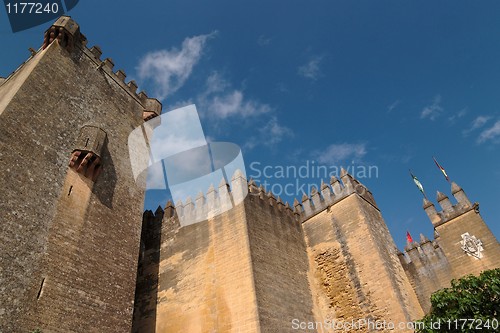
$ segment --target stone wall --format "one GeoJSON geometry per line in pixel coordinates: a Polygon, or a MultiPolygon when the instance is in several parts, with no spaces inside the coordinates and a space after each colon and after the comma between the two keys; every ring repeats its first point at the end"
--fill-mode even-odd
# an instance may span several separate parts
{"type": "MultiPolygon", "coordinates": [[[[315,316],[318,321],[333,320],[344,322],[356,321],[363,319],[396,324],[410,322],[421,317],[422,312],[416,296],[406,276],[397,256],[397,250],[383,219],[370,193],[357,193],[365,189],[347,173],[342,176],[343,188],[336,179],[332,180],[332,192],[327,186],[323,186],[322,195],[316,201],[311,217],[305,216],[303,224],[309,251],[311,265],[310,278],[315,306],[315,316]],[[327,201],[332,203],[319,212],[317,208],[327,201]],[[326,199],[333,194],[334,199],[326,199]]],[[[309,205],[309,200],[303,200],[302,206],[309,205]]],[[[359,331],[366,331],[366,326],[359,331]]]]}
{"type": "Polygon", "coordinates": [[[430,241],[423,237],[420,243],[414,242],[407,247],[404,253],[400,253],[399,256],[406,273],[416,293],[423,310],[427,314],[430,310],[430,297],[433,292],[449,285],[453,275],[450,265],[446,256],[440,247],[437,241],[430,241]]]}
{"type": "Polygon", "coordinates": [[[156,332],[260,332],[256,300],[247,224],[244,205],[241,204],[226,212],[202,222],[185,226],[181,228],[176,216],[165,215],[162,228],[156,318],[156,332]]]}
{"type": "Polygon", "coordinates": [[[477,203],[471,204],[464,191],[456,183],[452,183],[451,191],[456,201],[455,205],[444,193],[438,192],[437,197],[438,202],[442,209],[438,212],[429,200],[424,199],[424,208],[434,226],[436,239],[432,242],[422,236],[420,243],[415,242],[407,246],[404,252],[399,255],[405,271],[415,290],[424,311],[428,312],[430,308],[430,298],[433,292],[451,286],[451,279],[457,279],[469,274],[478,275],[483,271],[500,267],[500,245],[483,220],[479,213],[479,207],[477,203]],[[481,250],[473,255],[469,255],[463,248],[464,236],[467,233],[481,242],[481,250]]]}
{"type": "Polygon", "coordinates": [[[308,273],[309,265],[305,240],[300,221],[291,209],[278,200],[270,193],[263,195],[255,195],[255,190],[245,199],[245,210],[248,227],[255,288],[261,332],[298,332],[291,327],[294,319],[303,322],[314,322],[312,297],[308,282],[308,273]]]}
{"type": "Polygon", "coordinates": [[[71,49],[54,40],[0,85],[0,149],[1,153],[0,168],[6,172],[2,185],[0,248],[0,332],[27,332],[39,328],[46,332],[125,332],[131,329],[133,303],[139,246],[144,189],[136,185],[131,169],[127,143],[129,132],[142,124],[145,107],[145,95],[136,95],[112,69],[112,61],[100,61],[100,48],[87,49],[84,44],[74,44],[71,49]],[[95,182],[67,166],[81,129],[85,125],[99,126],[108,136],[102,152],[103,171],[95,182]]]}

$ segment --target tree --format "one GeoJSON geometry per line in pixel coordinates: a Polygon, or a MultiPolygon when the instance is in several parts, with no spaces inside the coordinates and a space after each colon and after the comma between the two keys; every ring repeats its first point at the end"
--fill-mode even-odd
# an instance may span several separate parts
{"type": "Polygon", "coordinates": [[[422,320],[417,323],[417,332],[427,333],[442,332],[500,332],[500,325],[499,321],[500,313],[500,268],[489,270],[483,272],[478,276],[469,275],[458,280],[452,280],[451,287],[442,289],[432,294],[431,299],[431,311],[422,320]]]}

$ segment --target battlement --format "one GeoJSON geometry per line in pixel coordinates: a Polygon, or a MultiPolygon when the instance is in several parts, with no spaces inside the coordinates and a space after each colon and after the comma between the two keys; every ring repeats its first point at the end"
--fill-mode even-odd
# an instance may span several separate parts
{"type": "Polygon", "coordinates": [[[344,169],[342,167],[340,180],[333,175],[328,186],[323,180],[321,183],[320,190],[313,186],[310,194],[308,195],[304,194],[300,203],[296,198],[293,203],[294,212],[300,216],[302,222],[317,214],[354,193],[355,193],[371,205],[378,210],[378,207],[370,190],[352,176],[344,169]]]}
{"type": "Polygon", "coordinates": [[[427,238],[424,234],[420,234],[420,241],[414,241],[406,245],[403,252],[399,252],[400,259],[401,258],[405,257],[405,261],[408,265],[412,262],[411,257],[415,258],[417,255],[420,256],[424,253],[429,254],[433,252],[440,247],[439,246],[438,242],[434,240],[432,241],[427,238]]]}
{"type": "MultiPolygon", "coordinates": [[[[223,177],[216,189],[212,183],[205,193],[199,192],[194,199],[190,196],[178,201],[174,204],[170,199],[161,213],[164,214],[165,222],[167,228],[176,228],[210,219],[227,211],[233,208],[245,200],[251,200],[261,205],[279,212],[288,218],[288,220],[298,222],[300,214],[294,211],[288,202],[284,202],[278,195],[277,197],[270,191],[266,191],[262,185],[258,186],[252,178],[248,182],[239,168],[233,175],[229,185],[223,177]]],[[[158,211],[154,214],[150,210],[145,213],[155,215],[159,213],[158,211]]]]}
{"type": "Polygon", "coordinates": [[[426,198],[423,199],[423,207],[434,227],[441,225],[473,209],[478,212],[479,210],[479,204],[477,203],[472,204],[461,187],[453,182],[451,185],[451,192],[457,203],[453,204],[447,196],[441,192],[437,191],[437,201],[441,208],[441,210],[437,211],[433,203],[426,198]]]}
{"type": "Polygon", "coordinates": [[[43,44],[38,51],[33,50],[31,57],[20,66],[10,75],[5,79],[0,79],[0,84],[4,83],[12,77],[32,59],[56,41],[63,48],[73,57],[78,58],[84,56],[91,60],[95,65],[96,71],[99,71],[114,81],[143,107],[143,118],[145,122],[161,114],[162,106],[161,102],[155,98],[151,98],[143,91],[137,93],[138,86],[136,82],[132,80],[126,83],[126,74],[124,70],[120,69],[114,72],[114,61],[110,58],[101,59],[102,49],[98,46],[87,47],[88,40],[80,31],[79,25],[69,16],[60,16],[50,28],[45,31],[43,44]]]}

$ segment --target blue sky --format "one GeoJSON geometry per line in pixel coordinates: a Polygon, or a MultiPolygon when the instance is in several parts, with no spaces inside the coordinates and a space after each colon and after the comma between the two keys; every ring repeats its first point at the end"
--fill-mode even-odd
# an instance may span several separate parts
{"type": "MultiPolygon", "coordinates": [[[[249,177],[257,173],[250,166],[251,162],[266,166],[302,166],[308,161],[329,166],[354,165],[378,167],[378,176],[360,179],[373,193],[398,246],[403,248],[407,229],[416,239],[421,232],[431,238],[433,229],[422,208],[422,196],[409,177],[408,168],[420,179],[430,199],[435,202],[436,189],[451,196],[449,186],[434,164],[431,156],[436,156],[453,180],[463,187],[471,200],[481,203],[481,215],[499,239],[500,136],[500,2],[496,1],[289,1],[119,1],[82,1],[69,14],[80,24],[91,45],[101,45],[105,57],[113,58],[116,69],[123,68],[149,95],[161,98],[165,111],[192,103],[197,105],[204,131],[211,141],[232,141],[241,146],[249,177]]],[[[15,34],[10,31],[3,9],[0,18],[0,36],[2,43],[0,75],[5,77],[29,56],[28,47],[38,48],[48,24],[15,34]]],[[[164,201],[163,192],[148,197],[147,208],[157,205],[157,200],[164,201]]],[[[286,184],[291,179],[269,179],[270,183],[286,184]]],[[[320,179],[312,177],[305,182],[319,184],[320,179]]]]}

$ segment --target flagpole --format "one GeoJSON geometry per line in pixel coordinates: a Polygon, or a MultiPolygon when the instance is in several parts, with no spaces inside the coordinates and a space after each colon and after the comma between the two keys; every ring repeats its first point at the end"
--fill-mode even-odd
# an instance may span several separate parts
{"type": "Polygon", "coordinates": [[[446,172],[444,168],[439,164],[434,156],[433,155],[433,159],[436,165],[443,175],[448,183],[451,184],[451,181],[446,172]]]}
{"type": "Polygon", "coordinates": [[[415,177],[409,168],[410,177],[411,176],[415,184],[420,191],[423,195],[426,200],[427,198],[427,197],[425,193],[422,185],[419,180],[418,180],[416,176],[415,177]]]}

